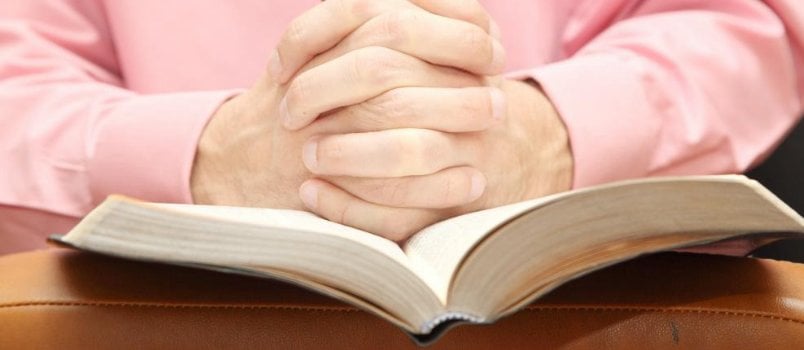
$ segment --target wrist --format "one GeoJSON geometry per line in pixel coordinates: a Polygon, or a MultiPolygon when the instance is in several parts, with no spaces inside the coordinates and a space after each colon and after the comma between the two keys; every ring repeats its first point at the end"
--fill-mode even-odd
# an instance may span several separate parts
{"type": "Polygon", "coordinates": [[[213,114],[208,121],[199,138],[192,167],[190,179],[190,188],[193,204],[214,204],[217,202],[213,198],[214,194],[221,192],[215,190],[216,186],[216,180],[220,178],[215,159],[219,158],[221,146],[220,135],[221,124],[225,124],[224,120],[229,118],[231,107],[232,99],[223,102],[213,114]]]}
{"type": "Polygon", "coordinates": [[[517,118],[508,118],[514,120],[519,120],[524,124],[517,127],[525,133],[525,152],[522,156],[525,160],[523,166],[526,170],[524,182],[529,186],[525,189],[526,199],[538,197],[548,194],[572,189],[573,171],[574,167],[568,131],[563,121],[552,103],[536,82],[531,80],[523,81],[505,79],[501,84],[509,97],[509,116],[521,116],[517,118]]]}
{"type": "Polygon", "coordinates": [[[198,141],[190,179],[190,185],[193,204],[233,204],[240,203],[239,199],[232,197],[239,192],[231,190],[238,187],[237,179],[233,174],[238,152],[233,151],[238,149],[238,136],[245,128],[245,119],[249,116],[243,112],[252,109],[244,107],[250,103],[249,91],[225,100],[212,115],[204,128],[198,141]]]}
{"type": "Polygon", "coordinates": [[[278,184],[277,177],[281,178],[289,166],[284,158],[280,159],[274,153],[286,146],[287,140],[276,135],[283,129],[277,123],[277,107],[281,94],[280,88],[271,84],[260,84],[224,102],[211,116],[198,141],[190,179],[190,190],[194,203],[201,204],[244,206],[272,206],[286,204],[275,200],[278,184]]]}

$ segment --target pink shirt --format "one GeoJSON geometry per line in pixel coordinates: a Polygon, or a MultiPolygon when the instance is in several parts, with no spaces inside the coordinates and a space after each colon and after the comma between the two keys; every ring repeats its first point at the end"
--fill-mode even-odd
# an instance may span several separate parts
{"type": "MultiPolygon", "coordinates": [[[[263,72],[270,52],[290,21],[320,0],[26,0],[0,2],[0,253],[42,247],[45,235],[66,231],[83,215],[111,193],[120,193],[153,201],[190,202],[189,177],[197,140],[209,116],[225,98],[250,85],[263,72]]],[[[804,91],[804,6],[801,0],[606,0],[490,0],[482,2],[501,27],[512,77],[531,77],[539,81],[558,109],[569,130],[575,162],[575,187],[580,187],[618,179],[658,175],[740,172],[762,158],[797,120],[804,91]]]]}

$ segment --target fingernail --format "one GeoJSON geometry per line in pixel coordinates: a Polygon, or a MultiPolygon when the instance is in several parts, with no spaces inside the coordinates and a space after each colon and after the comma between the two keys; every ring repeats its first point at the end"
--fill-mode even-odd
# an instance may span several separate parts
{"type": "Polygon", "coordinates": [[[304,145],[303,150],[303,161],[308,170],[314,173],[317,166],[317,153],[318,139],[311,139],[304,145]]]}
{"type": "Polygon", "coordinates": [[[486,183],[486,178],[480,173],[478,172],[472,175],[471,182],[470,194],[469,195],[471,200],[473,201],[479,198],[483,193],[485,189],[486,183]]]}
{"type": "Polygon", "coordinates": [[[300,197],[305,206],[310,209],[315,210],[317,206],[318,198],[318,186],[308,181],[302,184],[300,190],[300,197]]]}
{"type": "Polygon", "coordinates": [[[492,88],[490,91],[491,98],[492,112],[492,118],[497,121],[501,121],[505,118],[506,112],[506,97],[504,93],[498,88],[492,88]]]}
{"type": "Polygon", "coordinates": [[[275,82],[280,83],[281,74],[283,69],[281,59],[277,50],[274,50],[273,54],[272,54],[268,64],[268,69],[269,73],[275,82]]]}
{"type": "Polygon", "coordinates": [[[291,121],[291,116],[288,109],[287,98],[285,97],[284,96],[280,102],[279,109],[279,115],[285,128],[286,128],[290,129],[292,125],[291,126],[292,119],[291,121]]]}
{"type": "Polygon", "coordinates": [[[492,68],[502,71],[505,67],[506,63],[506,55],[505,51],[503,47],[498,40],[492,40],[492,68]]]}

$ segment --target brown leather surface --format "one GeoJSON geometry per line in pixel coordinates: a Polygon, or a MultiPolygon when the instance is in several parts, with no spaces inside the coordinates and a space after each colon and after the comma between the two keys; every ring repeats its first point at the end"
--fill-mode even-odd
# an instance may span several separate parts
{"type": "MultiPolygon", "coordinates": [[[[402,331],[376,317],[317,294],[277,282],[176,267],[127,261],[58,249],[0,257],[0,349],[257,349],[261,348],[316,349],[377,349],[416,348],[402,331]]],[[[477,348],[657,349],[712,348],[804,349],[804,265],[776,261],[683,254],[659,254],[620,265],[586,276],[565,286],[535,304],[492,325],[456,327],[430,349],[454,349],[477,348]]]]}

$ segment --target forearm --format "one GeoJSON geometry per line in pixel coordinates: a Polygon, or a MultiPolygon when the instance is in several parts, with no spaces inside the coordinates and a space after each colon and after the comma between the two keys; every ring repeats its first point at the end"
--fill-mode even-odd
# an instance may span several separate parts
{"type": "Polygon", "coordinates": [[[0,46],[0,137],[0,168],[12,170],[0,172],[0,204],[42,210],[73,217],[81,216],[109,193],[122,193],[151,200],[189,202],[188,178],[197,138],[208,117],[230,92],[186,93],[159,95],[140,95],[126,89],[119,75],[113,49],[99,9],[91,2],[56,7],[45,0],[20,5],[0,6],[0,36],[4,38],[0,46]]]}
{"type": "Polygon", "coordinates": [[[633,12],[601,33],[588,37],[582,46],[574,39],[575,51],[566,60],[525,72],[515,73],[519,77],[531,77],[539,81],[561,115],[568,128],[575,160],[575,188],[625,178],[659,175],[740,172],[752,165],[774,146],[795,121],[802,109],[795,79],[801,68],[793,59],[794,51],[781,20],[760,2],[735,0],[711,4],[705,1],[687,3],[687,9],[679,9],[667,1],[645,1],[633,12]]]}

